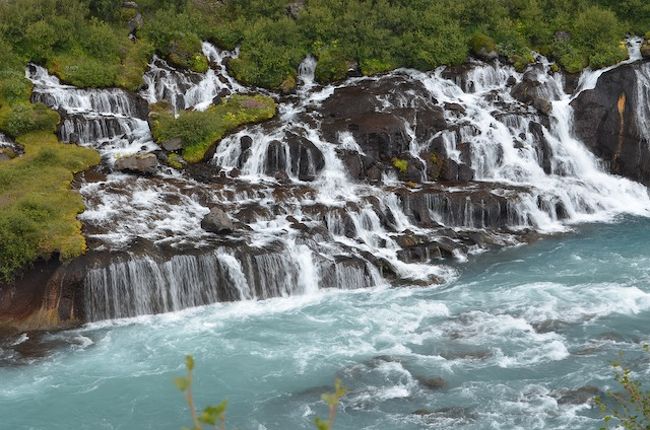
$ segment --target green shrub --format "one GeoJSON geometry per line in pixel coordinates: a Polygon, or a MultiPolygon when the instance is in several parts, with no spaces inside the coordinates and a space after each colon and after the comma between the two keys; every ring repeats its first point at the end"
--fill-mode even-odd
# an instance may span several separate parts
{"type": "Polygon", "coordinates": [[[110,63],[88,56],[80,50],[77,49],[68,53],[57,55],[48,62],[48,69],[63,81],[72,85],[84,88],[89,87],[93,87],[98,88],[115,86],[119,71],[119,62],[110,63]]]}
{"type": "Polygon", "coordinates": [[[0,131],[14,137],[34,131],[45,131],[54,132],[60,119],[58,113],[41,104],[32,104],[21,102],[11,104],[0,107],[0,131]]]}
{"type": "Polygon", "coordinates": [[[46,257],[57,251],[64,259],[75,257],[84,252],[86,247],[80,224],[76,217],[83,209],[83,203],[80,195],[69,188],[74,174],[100,162],[99,155],[93,150],[66,144],[58,143],[54,135],[50,133],[42,132],[20,136],[17,140],[25,149],[25,155],[0,163],[0,280],[10,281],[14,274],[39,256],[46,257]]]}
{"type": "Polygon", "coordinates": [[[382,60],[373,58],[369,58],[361,61],[360,66],[362,74],[366,76],[369,76],[387,72],[396,69],[396,64],[390,60],[382,60]]]}
{"type": "Polygon", "coordinates": [[[478,32],[471,36],[470,42],[470,46],[471,50],[474,54],[489,53],[497,50],[497,46],[495,41],[491,38],[483,33],[478,32]]]}
{"type": "MultiPolygon", "coordinates": [[[[644,387],[641,379],[634,378],[632,371],[628,368],[624,367],[618,362],[614,362],[613,366],[615,373],[615,378],[617,382],[623,390],[622,392],[609,392],[605,398],[596,398],[596,403],[604,417],[604,423],[603,430],[607,428],[618,429],[622,428],[626,430],[646,430],[650,428],[650,390],[644,387]]],[[[646,353],[650,352],[649,345],[644,345],[643,349],[646,353]]]]}
{"type": "Polygon", "coordinates": [[[175,138],[181,138],[183,142],[183,157],[187,162],[194,163],[202,161],[207,150],[228,132],[244,124],[259,122],[270,119],[275,115],[276,103],[269,97],[259,95],[255,96],[233,95],[221,104],[212,106],[205,111],[184,111],[176,118],[169,112],[157,113],[152,120],[152,131],[155,138],[159,142],[175,138]]]}
{"type": "Polygon", "coordinates": [[[318,82],[325,83],[343,80],[347,77],[348,67],[349,60],[346,57],[344,52],[336,46],[321,48],[317,53],[318,61],[315,72],[315,77],[318,82]]]}

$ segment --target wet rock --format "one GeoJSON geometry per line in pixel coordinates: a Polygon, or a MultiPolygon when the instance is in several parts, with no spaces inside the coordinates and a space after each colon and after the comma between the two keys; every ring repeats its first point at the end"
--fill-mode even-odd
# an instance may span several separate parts
{"type": "Polygon", "coordinates": [[[180,151],[183,147],[183,142],[181,138],[180,137],[176,137],[165,141],[161,143],[161,147],[166,151],[171,152],[180,151]]]}
{"type": "Polygon", "coordinates": [[[426,176],[426,166],[420,159],[407,152],[408,153],[403,153],[396,157],[392,160],[393,170],[396,171],[400,180],[416,183],[420,183],[426,176]]]}
{"type": "Polygon", "coordinates": [[[339,158],[342,162],[345,167],[346,171],[351,178],[355,180],[362,180],[366,178],[365,157],[360,154],[356,151],[349,150],[343,149],[337,149],[337,154],[339,158]]]}
{"type": "Polygon", "coordinates": [[[591,150],[594,154],[605,161],[611,172],[645,184],[650,184],[650,146],[638,121],[639,110],[648,108],[639,98],[637,71],[641,73],[640,68],[648,66],[643,63],[622,65],[604,73],[600,76],[594,89],[581,92],[570,104],[574,109],[575,133],[591,150]]]}
{"type": "Polygon", "coordinates": [[[213,207],[207,215],[205,215],[201,222],[201,227],[208,232],[219,234],[227,234],[233,232],[235,228],[235,225],[228,215],[221,209],[217,207],[213,207]]]}
{"type": "Polygon", "coordinates": [[[443,378],[439,377],[433,377],[429,378],[417,378],[418,382],[425,388],[432,390],[441,390],[447,388],[448,384],[443,378]]]}
{"type": "Polygon", "coordinates": [[[529,124],[529,130],[534,136],[536,144],[535,148],[539,160],[541,160],[541,165],[545,173],[550,174],[552,170],[552,165],[551,161],[553,157],[553,151],[550,144],[544,135],[543,125],[534,121],[529,124]]]}
{"type": "Polygon", "coordinates": [[[293,175],[298,177],[300,181],[313,181],[318,173],[325,167],[325,160],[320,150],[309,140],[294,134],[290,134],[287,142],[291,161],[290,165],[290,169],[293,175]]]}
{"type": "Polygon", "coordinates": [[[115,169],[121,171],[145,175],[154,175],[158,169],[159,163],[155,154],[151,153],[137,153],[139,154],[130,155],[122,157],[116,160],[115,165],[115,169]]]}
{"type": "Polygon", "coordinates": [[[249,136],[245,135],[240,138],[240,154],[238,158],[237,166],[241,169],[245,165],[249,158],[251,153],[251,147],[253,143],[253,139],[249,136]]]}
{"type": "Polygon", "coordinates": [[[286,171],[282,170],[278,171],[274,174],[274,179],[280,184],[287,184],[291,183],[291,179],[287,173],[286,171]]]}
{"type": "Polygon", "coordinates": [[[559,332],[567,328],[570,325],[566,322],[561,320],[553,319],[549,319],[544,321],[536,322],[531,324],[537,333],[544,333],[559,332]]]}
{"type": "Polygon", "coordinates": [[[459,360],[465,360],[480,361],[485,360],[491,357],[492,353],[489,351],[446,351],[441,353],[440,352],[440,356],[450,361],[459,360]]]}
{"type": "Polygon", "coordinates": [[[547,99],[541,82],[537,80],[535,75],[527,72],[521,82],[513,86],[511,93],[512,97],[520,101],[525,104],[532,106],[540,112],[547,115],[552,111],[552,103],[547,99]]]}
{"type": "Polygon", "coordinates": [[[274,175],[279,172],[282,171],[286,173],[287,165],[287,156],[284,145],[280,141],[274,140],[269,143],[267,150],[265,172],[270,175],[274,175]]]}
{"type": "Polygon", "coordinates": [[[556,398],[559,405],[579,405],[588,403],[592,401],[594,397],[601,396],[604,394],[601,390],[593,386],[586,386],[576,389],[572,389],[560,390],[552,394],[556,398]]]}

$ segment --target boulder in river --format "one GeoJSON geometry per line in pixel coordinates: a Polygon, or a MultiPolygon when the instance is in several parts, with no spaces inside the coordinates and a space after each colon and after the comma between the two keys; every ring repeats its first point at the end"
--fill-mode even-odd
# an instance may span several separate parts
{"type": "Polygon", "coordinates": [[[235,225],[228,215],[221,209],[217,207],[213,207],[207,215],[205,215],[201,222],[201,227],[206,231],[218,234],[227,234],[235,230],[235,225]]]}
{"type": "Polygon", "coordinates": [[[145,175],[152,175],[156,173],[158,166],[158,160],[155,154],[151,153],[139,153],[122,157],[116,160],[115,165],[115,169],[121,171],[135,173],[145,175]]]}

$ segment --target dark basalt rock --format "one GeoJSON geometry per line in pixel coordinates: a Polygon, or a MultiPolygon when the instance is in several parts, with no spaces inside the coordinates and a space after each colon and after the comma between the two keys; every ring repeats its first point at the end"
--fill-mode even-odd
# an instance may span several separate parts
{"type": "Polygon", "coordinates": [[[420,377],[422,378],[417,378],[419,383],[424,387],[431,390],[441,390],[447,388],[448,384],[443,378],[439,377],[432,377],[428,378],[420,377]]]}
{"type": "Polygon", "coordinates": [[[529,74],[525,74],[521,82],[513,86],[511,93],[512,97],[520,101],[525,104],[532,106],[540,112],[547,115],[551,112],[552,108],[550,101],[546,99],[542,89],[542,83],[529,74]]]}
{"type": "Polygon", "coordinates": [[[122,157],[116,160],[115,165],[115,169],[121,171],[145,175],[154,175],[158,169],[158,159],[154,153],[146,153],[144,154],[136,154],[122,157]]]}
{"type": "Polygon", "coordinates": [[[650,159],[649,142],[646,142],[637,122],[637,110],[646,108],[638,100],[636,68],[642,67],[643,62],[620,66],[602,74],[593,90],[583,91],[571,104],[574,109],[575,134],[599,157],[606,162],[611,172],[650,185],[650,159]]]}
{"type": "Polygon", "coordinates": [[[183,142],[181,138],[177,137],[165,141],[160,144],[160,145],[165,151],[172,152],[181,150],[183,147],[183,142]]]}
{"type": "Polygon", "coordinates": [[[201,227],[208,232],[219,234],[226,234],[231,233],[235,230],[235,225],[226,212],[217,207],[213,207],[207,215],[201,220],[201,227]]]}
{"type": "Polygon", "coordinates": [[[560,390],[552,394],[556,399],[559,405],[579,405],[588,403],[592,401],[594,397],[600,396],[604,395],[602,391],[596,387],[592,386],[585,386],[580,388],[571,390],[560,390]]]}
{"type": "Polygon", "coordinates": [[[323,156],[319,149],[309,140],[294,134],[288,136],[288,144],[291,162],[290,165],[290,170],[292,174],[302,181],[313,181],[318,173],[325,167],[325,161],[323,156]]]}

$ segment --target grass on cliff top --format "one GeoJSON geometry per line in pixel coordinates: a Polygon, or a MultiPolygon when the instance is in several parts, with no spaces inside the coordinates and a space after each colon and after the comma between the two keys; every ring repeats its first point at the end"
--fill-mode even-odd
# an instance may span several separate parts
{"type": "Polygon", "coordinates": [[[64,259],[75,257],[85,252],[86,245],[77,216],[84,208],[81,196],[70,188],[74,173],[80,172],[100,162],[99,154],[93,150],[72,145],[59,143],[53,134],[44,132],[22,135],[17,140],[25,149],[25,155],[9,161],[0,162],[0,281],[10,281],[15,273],[39,257],[46,257],[56,252],[64,259]]]}
{"type": "Polygon", "coordinates": [[[233,95],[220,104],[212,106],[205,111],[184,111],[176,118],[169,112],[154,114],[152,120],[152,130],[154,137],[159,143],[174,138],[181,138],[183,143],[183,156],[189,163],[195,163],[203,160],[205,154],[212,145],[224,137],[226,133],[242,125],[259,122],[272,118],[276,111],[276,104],[272,98],[261,95],[250,96],[242,95],[233,95]]]}

